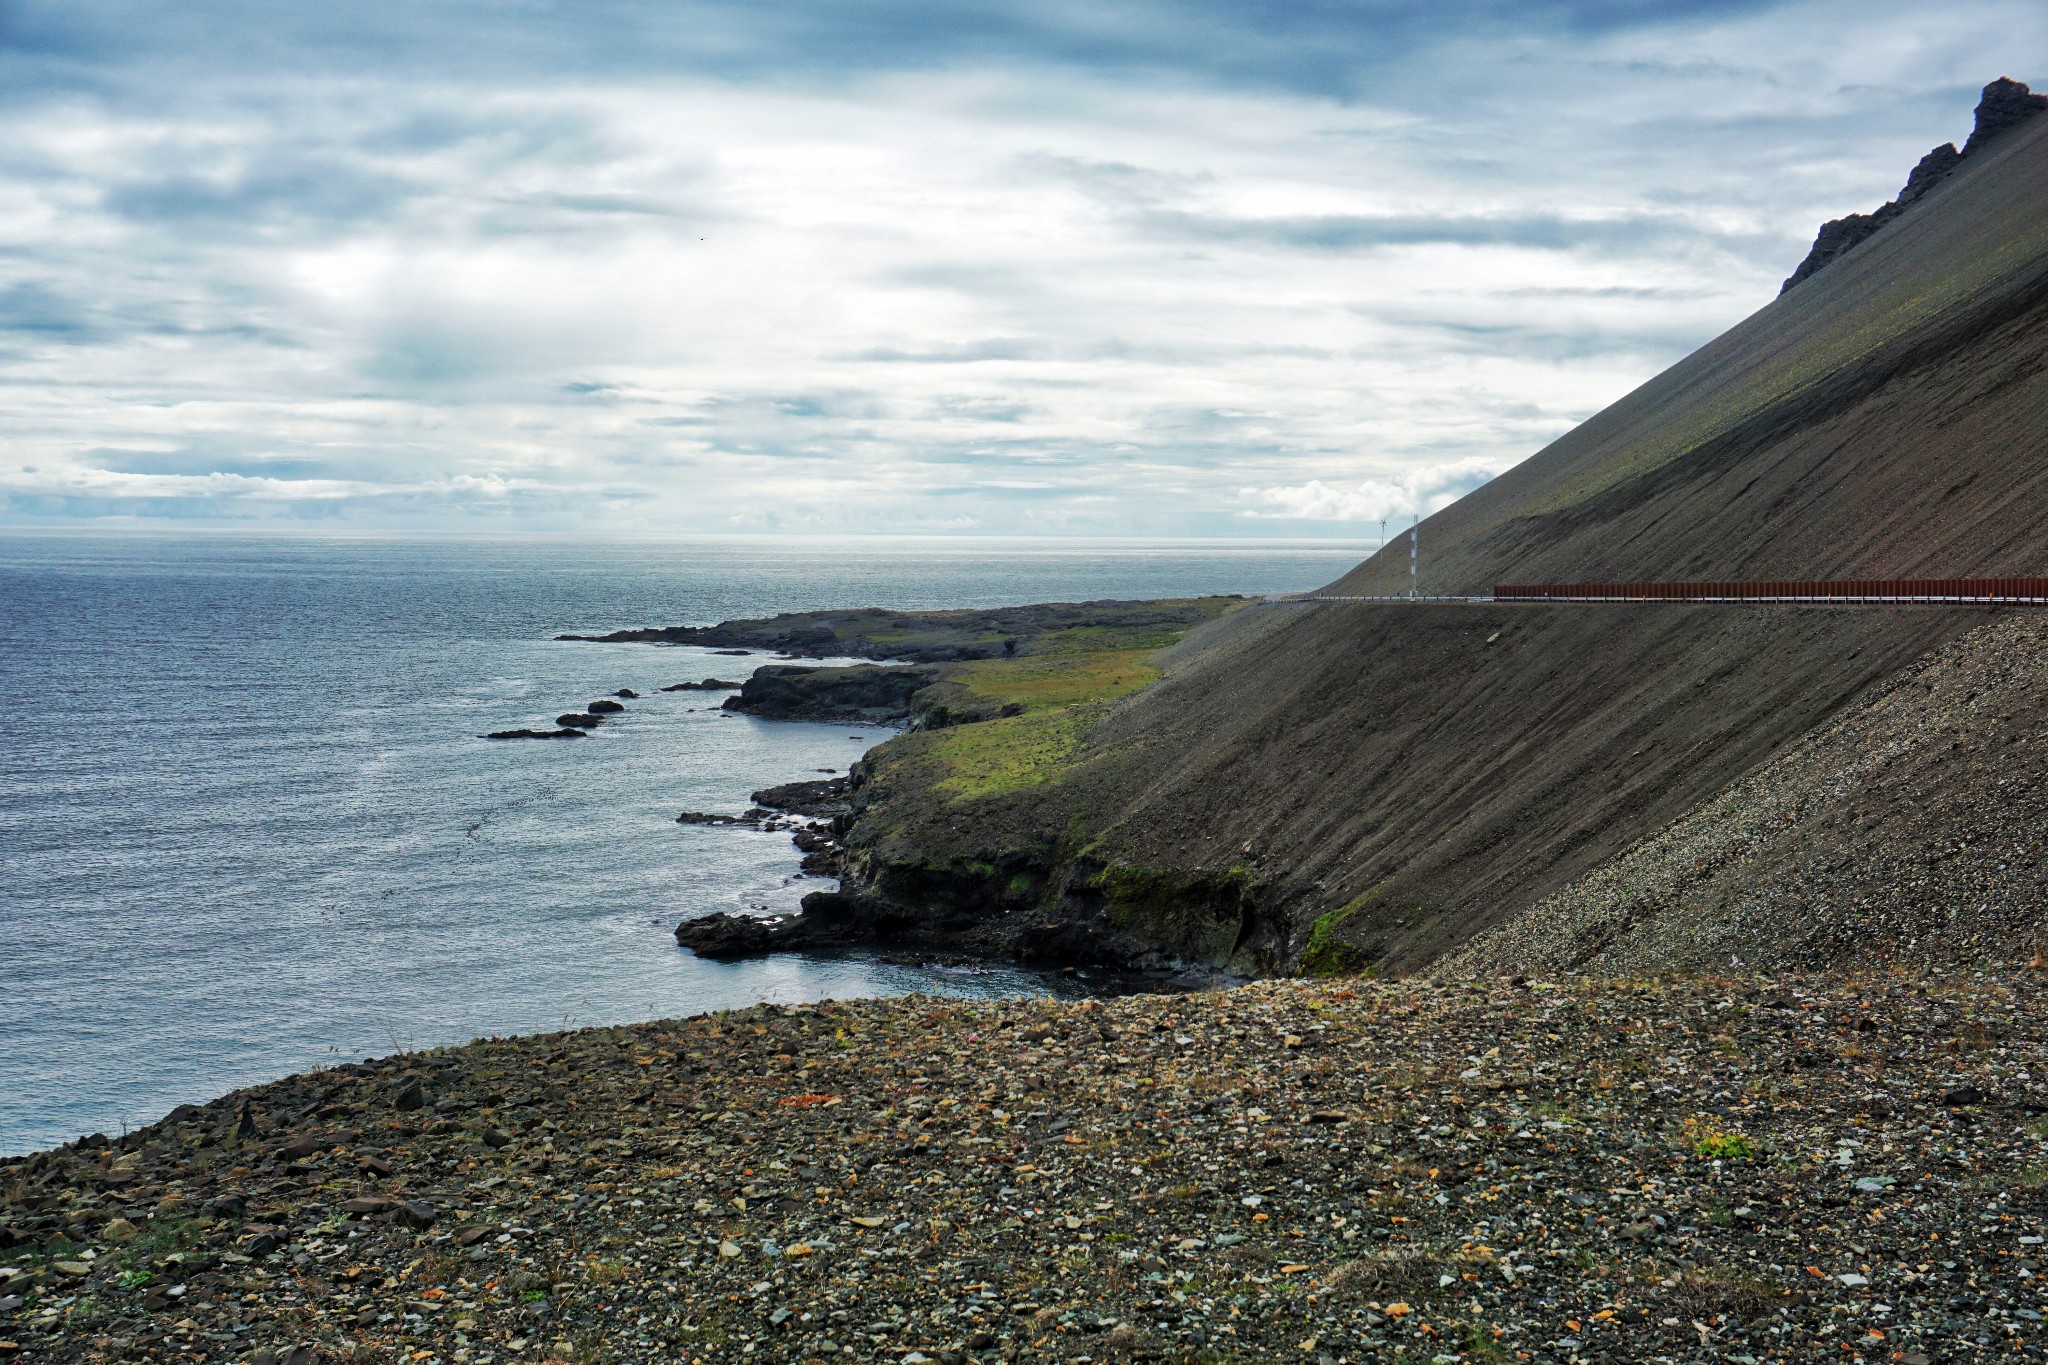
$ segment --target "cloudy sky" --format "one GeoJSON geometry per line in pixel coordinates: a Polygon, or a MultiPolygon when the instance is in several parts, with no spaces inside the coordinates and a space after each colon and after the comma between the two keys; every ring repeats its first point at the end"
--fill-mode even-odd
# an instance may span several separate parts
{"type": "Polygon", "coordinates": [[[1519,459],[1773,297],[1823,218],[1876,206],[1932,144],[1966,135],[1977,88],[1993,76],[2048,77],[2048,6],[2024,3],[1766,3],[1761,0],[471,0],[0,0],[0,524],[156,523],[509,530],[1345,536],[1447,501],[1519,459]]]}

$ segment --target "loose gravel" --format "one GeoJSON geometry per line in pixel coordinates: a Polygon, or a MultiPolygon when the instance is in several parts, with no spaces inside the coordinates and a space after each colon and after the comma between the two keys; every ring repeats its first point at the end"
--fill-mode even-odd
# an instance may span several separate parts
{"type": "Polygon", "coordinates": [[[1617,974],[1713,970],[1735,964],[1762,971],[1874,968],[1898,961],[1959,965],[2048,944],[2048,786],[2039,779],[2048,745],[2048,614],[2018,611],[1944,645],[1720,794],[1576,883],[1448,954],[1439,972],[1598,970],[1617,974]]]}
{"type": "Polygon", "coordinates": [[[778,1007],[389,1057],[247,1090],[135,1132],[0,1165],[0,1354],[26,1361],[334,1362],[1029,1361],[1948,1361],[2048,1355],[2041,1277],[2048,1208],[2048,1077],[2041,972],[2005,971],[1656,981],[1265,982],[1233,990],[1091,1002],[902,1000],[778,1007]]]}

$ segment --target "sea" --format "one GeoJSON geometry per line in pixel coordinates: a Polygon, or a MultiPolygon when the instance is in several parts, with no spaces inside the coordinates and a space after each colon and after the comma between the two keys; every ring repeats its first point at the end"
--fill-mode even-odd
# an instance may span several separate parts
{"type": "Polygon", "coordinates": [[[151,1123],[174,1106],[307,1069],[478,1038],[679,1016],[752,1004],[921,992],[978,996],[1087,989],[1087,983],[1012,968],[910,968],[861,952],[720,964],[699,960],[672,940],[681,917],[746,908],[792,909],[812,889],[786,833],[675,824],[679,811],[742,811],[755,788],[842,771],[887,733],[868,727],[757,721],[718,710],[719,693],[660,691],[678,681],[741,676],[762,662],[691,648],[564,642],[554,636],[866,604],[906,609],[1297,590],[1331,581],[1367,552],[1358,544],[793,539],[384,538],[16,531],[0,536],[0,1153],[14,1154],[151,1123]],[[583,741],[488,742],[488,731],[536,726],[624,688],[642,695],[583,741]]]}

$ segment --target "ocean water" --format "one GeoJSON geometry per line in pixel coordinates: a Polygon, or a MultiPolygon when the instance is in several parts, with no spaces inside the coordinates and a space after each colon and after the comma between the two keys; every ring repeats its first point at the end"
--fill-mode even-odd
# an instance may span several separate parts
{"type": "Polygon", "coordinates": [[[859,728],[752,721],[715,710],[720,694],[657,692],[664,685],[760,664],[690,649],[556,642],[553,635],[870,603],[907,608],[1302,589],[1331,580],[1363,554],[1361,547],[1249,544],[329,539],[0,533],[0,1152],[19,1152],[151,1121],[176,1104],[323,1064],[478,1037],[681,1015],[763,1001],[930,991],[967,994],[1043,991],[1057,983],[1019,970],[943,971],[891,966],[866,953],[714,965],[674,945],[678,918],[746,906],[792,907],[808,889],[786,835],[673,823],[679,810],[742,810],[752,789],[844,768],[885,734],[859,728]],[[586,741],[484,742],[486,730],[536,725],[622,687],[646,694],[586,741]]]}

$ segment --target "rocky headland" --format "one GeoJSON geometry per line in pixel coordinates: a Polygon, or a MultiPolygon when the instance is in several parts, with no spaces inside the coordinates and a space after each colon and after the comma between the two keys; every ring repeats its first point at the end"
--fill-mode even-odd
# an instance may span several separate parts
{"type": "Polygon", "coordinates": [[[1223,603],[1242,603],[1244,598],[1135,601],[1097,601],[935,611],[900,611],[878,608],[789,613],[770,618],[738,619],[705,626],[642,627],[596,635],[561,635],[557,639],[719,647],[740,654],[758,650],[794,657],[857,657],[913,663],[934,663],[1006,657],[1035,649],[1079,643],[1090,633],[1113,632],[1121,634],[1184,630],[1216,615],[1223,603]]]}
{"type": "Polygon", "coordinates": [[[929,667],[870,664],[835,668],[776,665],[761,666],[721,708],[766,719],[855,722],[876,725],[900,725],[912,719],[914,697],[940,676],[929,667]]]}

